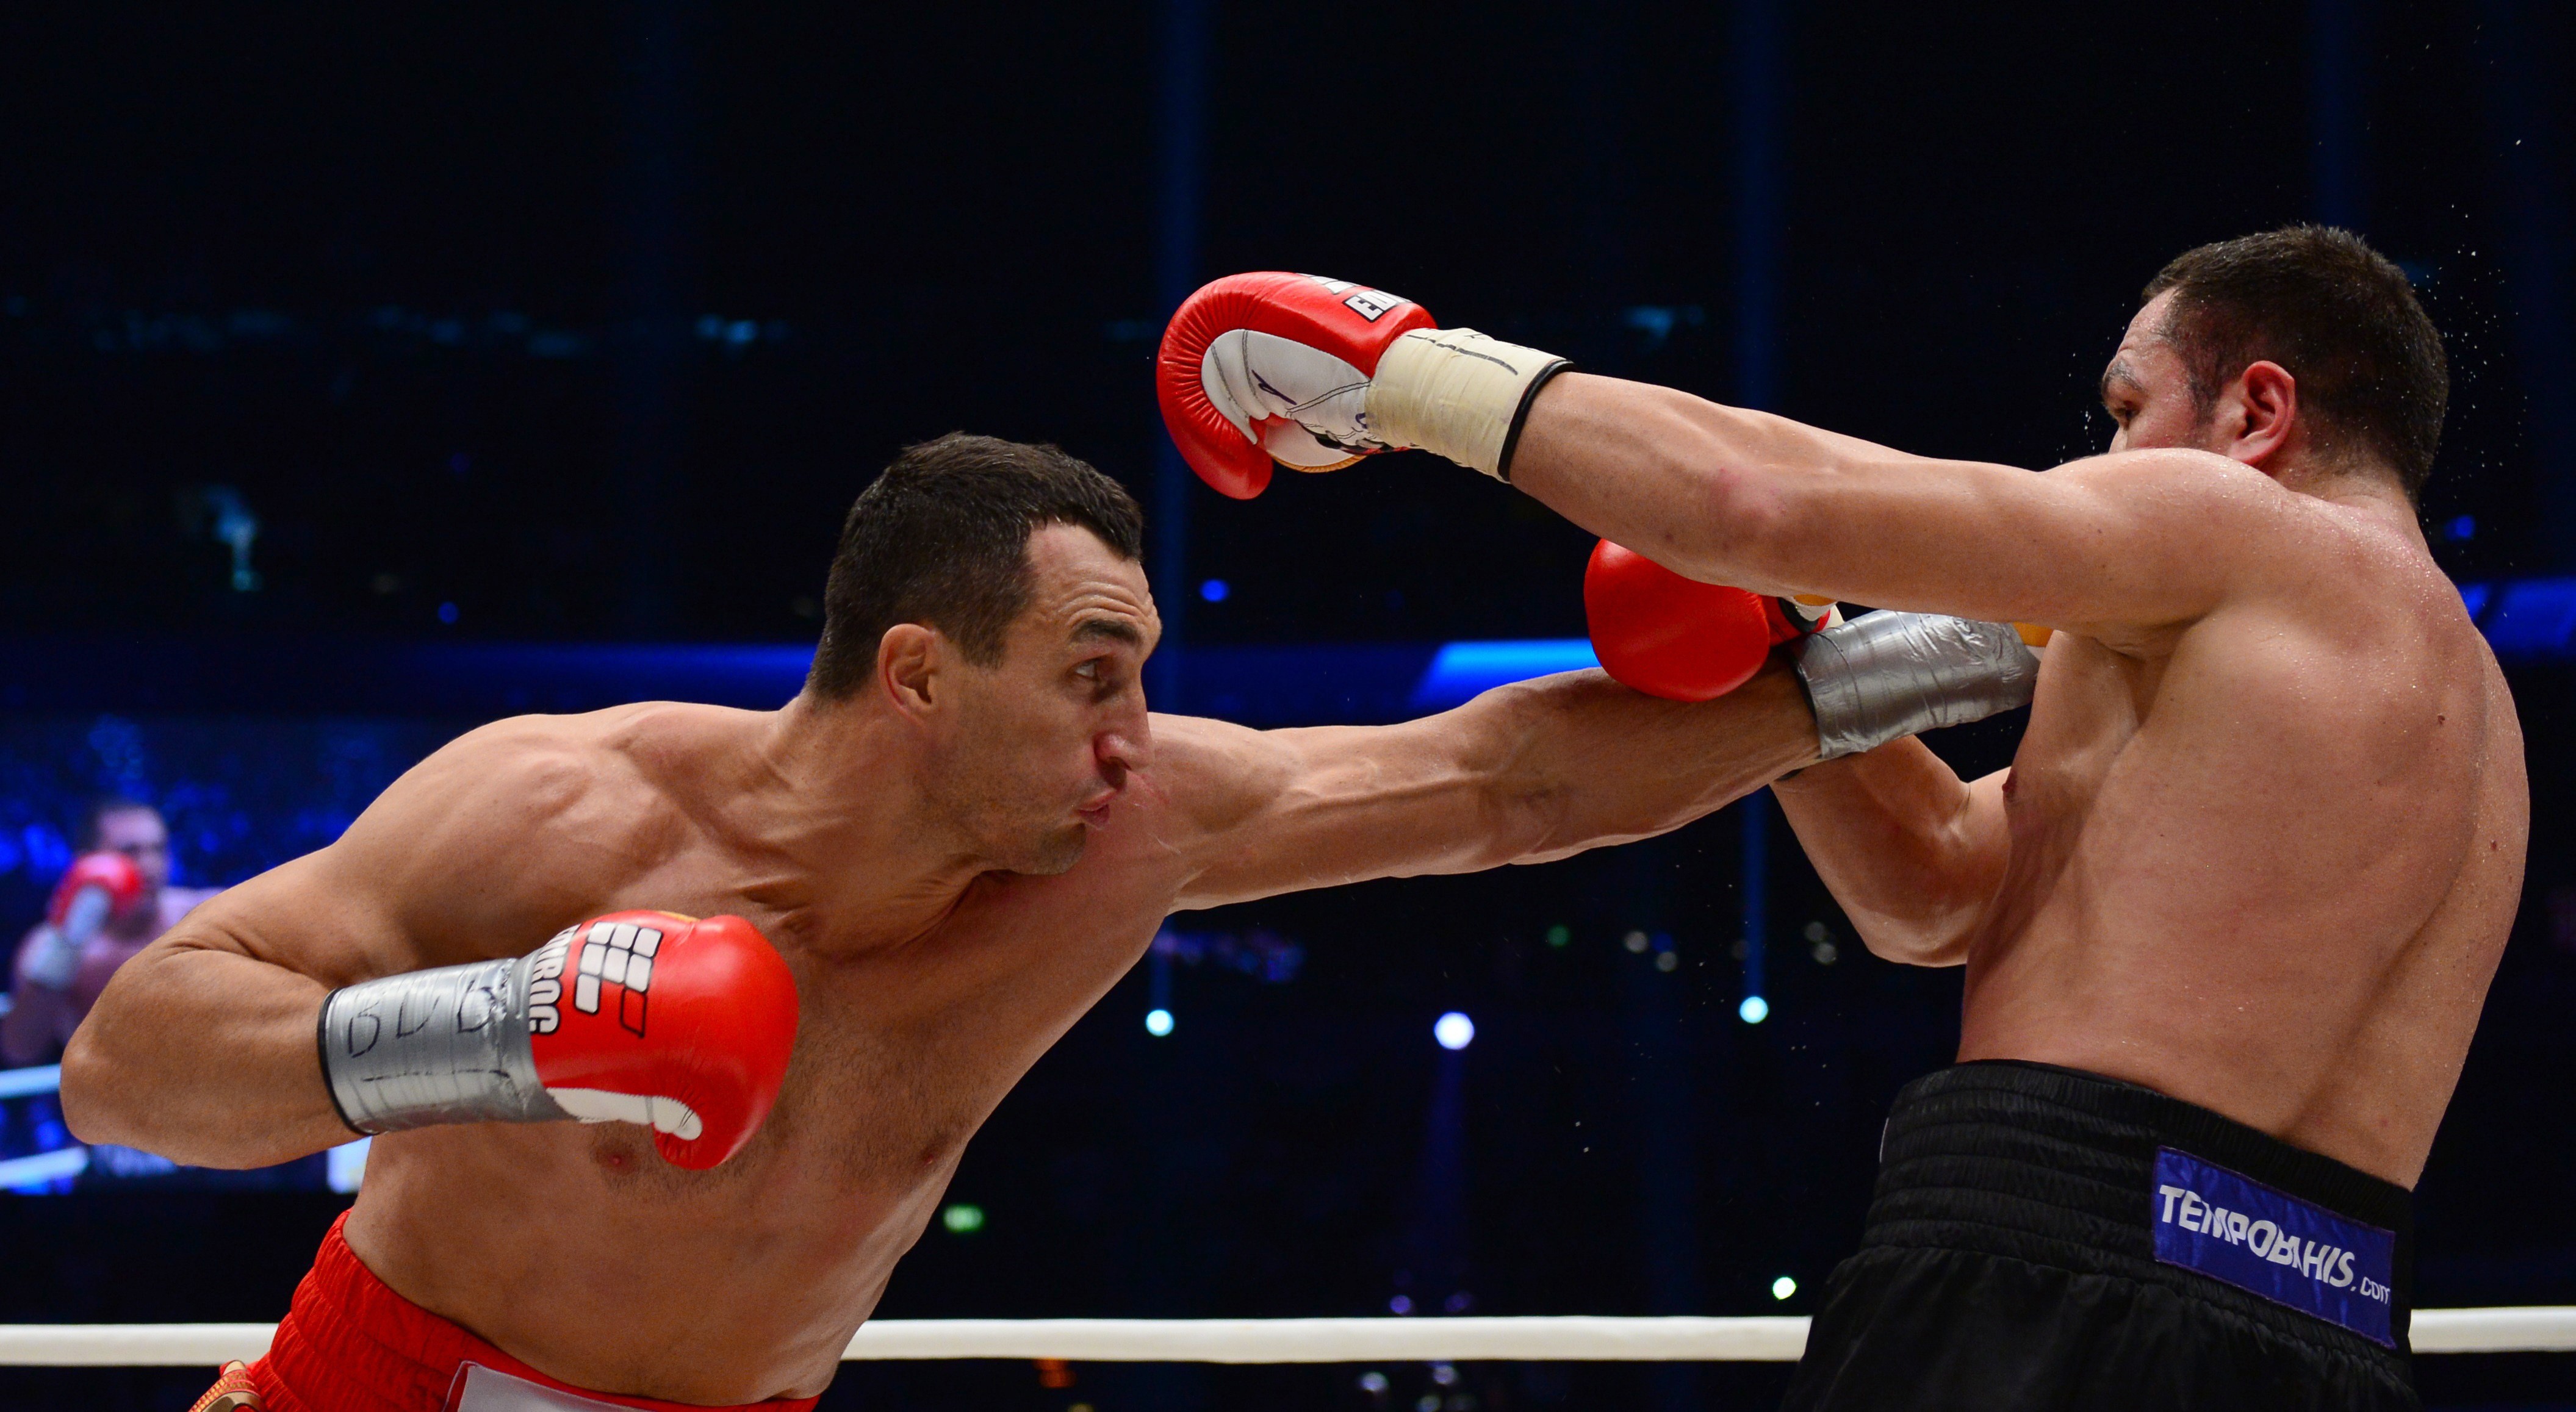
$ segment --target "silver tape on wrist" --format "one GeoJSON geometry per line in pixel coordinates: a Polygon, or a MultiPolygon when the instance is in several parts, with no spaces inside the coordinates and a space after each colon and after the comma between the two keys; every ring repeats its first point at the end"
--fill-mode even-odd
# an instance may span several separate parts
{"type": "Polygon", "coordinates": [[[2011,625],[1943,616],[1880,611],[1810,637],[1800,650],[1797,669],[1816,716],[1821,760],[1859,753],[1921,731],[1976,721],[2031,701],[2040,660],[2011,625]]]}
{"type": "Polygon", "coordinates": [[[321,1062],[335,1102],[349,1127],[370,1134],[441,1124],[483,1121],[546,1121],[570,1117],[547,1093],[534,1067],[527,998],[531,956],[446,967],[386,977],[335,990],[324,1003],[319,1030],[321,1062]]]}

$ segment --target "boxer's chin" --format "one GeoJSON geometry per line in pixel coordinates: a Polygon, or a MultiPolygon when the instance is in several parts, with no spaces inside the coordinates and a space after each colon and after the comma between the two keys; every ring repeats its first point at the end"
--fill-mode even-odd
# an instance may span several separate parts
{"type": "Polygon", "coordinates": [[[1049,831],[1038,839],[1011,871],[1032,876],[1056,876],[1071,870],[1082,857],[1090,831],[1088,825],[1076,823],[1049,831]]]}

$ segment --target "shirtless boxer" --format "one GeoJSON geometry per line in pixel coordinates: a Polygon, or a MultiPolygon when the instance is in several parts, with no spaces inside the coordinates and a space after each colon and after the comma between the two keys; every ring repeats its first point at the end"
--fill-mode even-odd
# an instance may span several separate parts
{"type": "Polygon", "coordinates": [[[171,887],[167,824],[154,806],[125,798],[109,798],[91,805],[82,834],[83,853],[66,873],[44,919],[23,938],[13,966],[12,1006],[0,1020],[0,1057],[13,1066],[45,1063],[64,1045],[116,970],[218,889],[171,887]],[[94,888],[97,896],[84,906],[80,894],[94,888]]]}
{"type": "MultiPolygon", "coordinates": [[[[939,1201],[966,1141],[1023,1072],[1134,964],[1167,913],[1343,882],[1534,861],[1673,828],[1820,754],[1819,729],[1855,748],[1830,663],[1805,668],[1821,712],[1777,666],[1707,705],[1654,700],[1587,672],[1499,689],[1454,712],[1395,727],[1265,731],[1146,712],[1138,675],[1159,631],[1138,556],[1140,516],[1116,483],[1054,449],[957,436],[909,450],[857,501],[832,570],[824,635],[806,691],[775,713],[665,704],[499,722],[461,737],[393,784],[337,843],[230,890],[119,973],[66,1056],[63,1096],[74,1129],[202,1164],[265,1164],[381,1129],[355,1209],[324,1247],[267,1359],[226,1382],[277,1411],[811,1402],[939,1201]],[[734,1084],[792,1024],[796,1049],[774,1098],[734,1084]],[[571,1114],[639,1122],[454,1121],[571,1114]],[[631,1064],[681,1088],[635,1088],[631,1064]]],[[[1901,670],[1872,690],[1878,740],[1904,729],[1901,670]]],[[[1919,699],[1935,715],[1982,688],[1966,672],[1919,699]]]]}
{"type": "Polygon", "coordinates": [[[1241,284],[1185,305],[1164,348],[1164,404],[1190,457],[1221,490],[1255,492],[1247,445],[1317,469],[1368,451],[1418,445],[1502,478],[1588,528],[1699,580],[2057,628],[2014,768],[1967,783],[1912,740],[1806,771],[1777,791],[1811,856],[1874,952],[1905,963],[1967,966],[1961,1064],[1910,1085],[1891,1116],[1863,1252],[1836,1270],[1788,1402],[1794,1408],[2412,1408],[2406,1341],[2409,1197],[2459,1073],[2518,900],[2528,820],[2520,734],[2504,679],[2419,532],[2414,498],[2433,462],[2448,385],[2439,338],[2398,270],[2348,233],[2297,227],[2191,250],[2155,278],[2101,384],[2116,429],[2109,453],[2041,473],[1913,456],[1675,391],[1561,371],[1562,360],[1431,322],[1389,295],[1241,284]]]}

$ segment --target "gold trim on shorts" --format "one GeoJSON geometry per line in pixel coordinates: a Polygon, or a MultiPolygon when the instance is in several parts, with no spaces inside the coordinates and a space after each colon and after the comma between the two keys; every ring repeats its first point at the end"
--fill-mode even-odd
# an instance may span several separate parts
{"type": "Polygon", "coordinates": [[[191,1407],[191,1412],[263,1412],[266,1406],[247,1374],[247,1365],[239,1360],[223,1365],[218,1381],[191,1407]]]}

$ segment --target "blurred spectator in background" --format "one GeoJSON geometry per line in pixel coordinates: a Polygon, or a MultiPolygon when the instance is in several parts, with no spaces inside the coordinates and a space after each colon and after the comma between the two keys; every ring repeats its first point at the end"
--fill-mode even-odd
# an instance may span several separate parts
{"type": "Polygon", "coordinates": [[[80,844],[82,852],[67,871],[44,918],[18,943],[12,968],[11,1005],[0,1021],[0,1059],[13,1067],[52,1062],[116,969],[219,889],[171,887],[168,829],[157,808],[131,799],[112,797],[95,802],[87,813],[80,844]]]}

